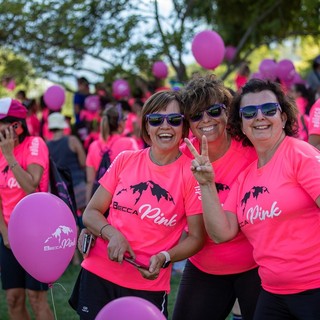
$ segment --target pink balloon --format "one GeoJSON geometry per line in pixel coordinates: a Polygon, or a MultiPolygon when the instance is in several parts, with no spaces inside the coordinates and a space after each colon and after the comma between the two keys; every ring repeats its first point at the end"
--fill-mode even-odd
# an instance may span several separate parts
{"type": "Polygon", "coordinates": [[[98,314],[95,320],[144,320],[165,320],[166,318],[156,306],[150,302],[142,298],[131,296],[119,298],[108,303],[98,314]]]}
{"type": "Polygon", "coordinates": [[[230,62],[231,61],[234,59],[236,52],[237,49],[235,47],[231,46],[226,46],[225,49],[225,54],[224,58],[225,60],[230,62]]]}
{"type": "Polygon", "coordinates": [[[53,111],[60,111],[65,101],[65,91],[61,86],[57,85],[52,85],[54,86],[49,87],[44,94],[43,98],[46,105],[47,105],[49,109],[53,111]]]}
{"type": "Polygon", "coordinates": [[[8,228],[8,235],[11,248],[16,258],[23,268],[36,279],[42,282],[50,284],[56,281],[63,273],[69,264],[73,256],[76,247],[77,231],[74,217],[68,206],[60,198],[50,193],[41,192],[31,194],[20,200],[14,209],[10,218],[8,228]]]}
{"type": "Polygon", "coordinates": [[[117,97],[121,98],[130,96],[130,89],[129,85],[127,81],[122,79],[117,79],[119,80],[115,80],[112,85],[113,94],[117,97]]]}
{"type": "Polygon", "coordinates": [[[264,79],[263,75],[259,72],[257,72],[253,73],[250,77],[250,79],[257,79],[264,80],[264,79]]]}
{"type": "Polygon", "coordinates": [[[100,97],[97,95],[91,95],[87,97],[86,96],[84,103],[84,107],[89,111],[95,112],[99,110],[101,106],[100,97]]]}
{"type": "Polygon", "coordinates": [[[292,84],[306,84],[306,82],[301,76],[299,73],[295,72],[295,73],[292,80],[292,84]]]}
{"type": "Polygon", "coordinates": [[[277,64],[274,60],[270,59],[266,59],[262,60],[259,66],[259,70],[264,79],[275,80],[277,76],[277,64]]]}
{"type": "Polygon", "coordinates": [[[168,68],[166,64],[162,61],[157,61],[153,64],[152,71],[153,75],[158,78],[161,79],[165,79],[168,75],[168,68]]]}
{"type": "Polygon", "coordinates": [[[10,79],[7,85],[6,86],[7,89],[11,91],[12,91],[16,88],[16,84],[14,79],[10,79]]]}
{"type": "Polygon", "coordinates": [[[219,34],[214,31],[209,30],[205,30],[197,34],[194,38],[192,42],[192,52],[195,59],[203,68],[208,69],[215,69],[223,60],[225,53],[225,46],[223,41],[219,34]]]}
{"type": "Polygon", "coordinates": [[[293,79],[295,74],[295,67],[292,61],[287,59],[282,59],[284,60],[279,61],[277,67],[277,75],[279,79],[285,82],[292,82],[293,79]]]}

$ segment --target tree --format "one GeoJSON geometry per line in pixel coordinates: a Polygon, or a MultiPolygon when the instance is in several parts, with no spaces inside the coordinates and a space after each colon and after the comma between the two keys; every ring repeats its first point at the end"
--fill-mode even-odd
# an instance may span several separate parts
{"type": "Polygon", "coordinates": [[[186,81],[188,77],[184,56],[189,53],[188,45],[196,33],[205,29],[213,29],[223,37],[226,45],[233,45],[237,47],[237,56],[228,64],[224,79],[229,74],[258,47],[282,41],[287,38],[309,35],[318,40],[320,32],[319,15],[320,5],[318,0],[299,0],[294,1],[282,0],[260,0],[253,2],[249,0],[217,0],[213,1],[195,0],[172,0],[172,9],[168,12],[161,12],[158,0],[104,0],[6,0],[6,6],[0,6],[0,24],[5,27],[0,30],[0,45],[25,56],[40,74],[49,78],[56,74],[60,77],[75,75],[75,71],[88,71],[103,77],[105,82],[110,82],[116,77],[134,78],[138,75],[147,79],[152,79],[151,70],[152,63],[156,60],[163,59],[173,68],[179,81],[186,81]],[[99,67],[84,68],[84,61],[89,58],[99,62],[99,67]]]}

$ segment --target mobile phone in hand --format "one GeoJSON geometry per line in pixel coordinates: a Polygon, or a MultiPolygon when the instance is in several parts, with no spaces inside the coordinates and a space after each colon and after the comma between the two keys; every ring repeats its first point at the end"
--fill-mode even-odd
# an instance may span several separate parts
{"type": "Polygon", "coordinates": [[[145,265],[146,264],[141,263],[136,260],[126,256],[124,256],[124,260],[129,263],[138,268],[143,268],[141,269],[149,270],[149,266],[145,265]]]}
{"type": "Polygon", "coordinates": [[[91,234],[85,234],[84,237],[84,239],[82,247],[82,252],[84,255],[88,255],[90,250],[92,241],[93,239],[93,235],[91,234]]]}

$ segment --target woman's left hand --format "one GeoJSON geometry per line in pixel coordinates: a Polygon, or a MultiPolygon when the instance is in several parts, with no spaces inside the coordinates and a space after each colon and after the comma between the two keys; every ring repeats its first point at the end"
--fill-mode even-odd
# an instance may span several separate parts
{"type": "Polygon", "coordinates": [[[9,156],[10,158],[13,154],[13,150],[15,145],[15,134],[13,129],[11,126],[2,131],[0,131],[0,147],[3,155],[7,161],[9,156]]]}
{"type": "Polygon", "coordinates": [[[156,280],[158,277],[160,273],[163,263],[162,259],[160,259],[158,255],[153,255],[150,260],[150,265],[148,270],[147,270],[143,268],[137,268],[143,278],[150,280],[156,280]]]}

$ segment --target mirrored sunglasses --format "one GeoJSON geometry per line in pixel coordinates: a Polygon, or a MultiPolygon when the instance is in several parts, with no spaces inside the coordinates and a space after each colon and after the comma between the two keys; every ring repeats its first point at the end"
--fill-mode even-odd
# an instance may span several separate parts
{"type": "Polygon", "coordinates": [[[270,117],[274,116],[277,112],[278,108],[282,113],[282,110],[279,104],[272,102],[268,102],[270,103],[265,103],[261,105],[251,105],[240,108],[240,118],[241,116],[246,119],[251,119],[257,116],[257,115],[259,108],[264,116],[270,117]]]}
{"type": "Polygon", "coordinates": [[[222,109],[226,109],[225,105],[223,104],[213,104],[205,110],[197,113],[189,117],[192,122],[195,122],[200,121],[203,117],[205,111],[209,117],[216,118],[220,116],[222,112],[222,109]]]}
{"type": "Polygon", "coordinates": [[[152,126],[156,127],[161,125],[164,121],[165,118],[167,122],[167,123],[172,126],[176,127],[181,125],[183,121],[184,116],[183,115],[178,113],[166,114],[159,114],[153,113],[155,114],[150,114],[146,115],[146,118],[149,124],[152,126]]]}

